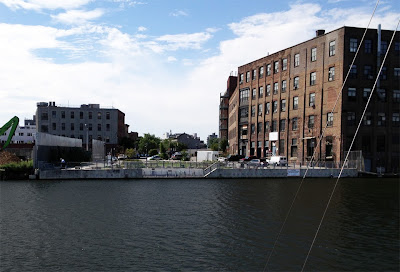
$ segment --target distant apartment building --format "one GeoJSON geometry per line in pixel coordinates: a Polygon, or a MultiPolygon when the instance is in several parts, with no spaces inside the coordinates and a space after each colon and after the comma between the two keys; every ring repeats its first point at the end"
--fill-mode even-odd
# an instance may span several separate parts
{"type": "Polygon", "coordinates": [[[165,133],[163,137],[165,137],[165,139],[169,139],[186,145],[188,149],[201,149],[206,147],[206,144],[204,144],[204,141],[200,140],[196,133],[192,135],[185,133],[178,133],[172,134],[172,132],[168,133],[165,133]]]}
{"type": "Polygon", "coordinates": [[[90,146],[92,139],[103,141],[110,146],[117,145],[122,138],[127,136],[127,127],[125,124],[125,114],[119,110],[114,108],[101,108],[99,104],[84,104],[79,107],[72,107],[58,106],[53,102],[37,102],[36,119],[37,131],[65,137],[76,138],[82,139],[83,146],[88,142],[90,146]]]}
{"type": "MultiPolygon", "coordinates": [[[[35,119],[35,115],[32,119],[25,119],[24,122],[24,126],[20,126],[18,125],[14,133],[14,136],[12,137],[11,144],[33,144],[34,142],[34,135],[36,131],[35,119]]],[[[9,130],[2,135],[0,135],[0,141],[1,143],[5,143],[7,141],[9,134],[9,130]]]]}
{"type": "Polygon", "coordinates": [[[322,30],[317,30],[315,38],[238,67],[237,86],[233,93],[220,98],[220,136],[224,133],[227,127],[230,153],[265,157],[273,154],[287,156],[290,162],[305,162],[310,160],[316,148],[316,160],[341,162],[349,148],[375,80],[384,55],[389,50],[388,56],[385,62],[375,91],[352,149],[362,151],[366,171],[375,171],[380,168],[387,172],[399,172],[400,83],[400,49],[399,34],[396,33],[394,42],[389,49],[389,43],[394,31],[372,29],[368,30],[340,96],[340,91],[362,38],[365,29],[350,27],[343,27],[328,33],[322,30]],[[228,109],[228,124],[222,123],[221,108],[225,108],[227,96],[229,100],[228,109]],[[327,127],[321,143],[317,148],[317,143],[326,125],[327,127]],[[335,110],[331,112],[337,102],[335,110]]]}

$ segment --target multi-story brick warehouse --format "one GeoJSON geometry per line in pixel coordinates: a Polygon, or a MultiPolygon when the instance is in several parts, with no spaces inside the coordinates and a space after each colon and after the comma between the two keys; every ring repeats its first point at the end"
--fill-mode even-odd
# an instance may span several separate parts
{"type": "Polygon", "coordinates": [[[316,150],[317,160],[342,162],[350,144],[372,88],[381,62],[386,50],[390,50],[384,66],[377,89],[374,93],[352,150],[362,150],[366,170],[376,171],[376,167],[383,167],[388,172],[399,172],[399,132],[400,118],[399,114],[400,96],[400,45],[398,32],[391,47],[387,48],[394,31],[381,30],[379,35],[376,29],[368,30],[352,69],[339,97],[340,91],[365,29],[350,27],[343,27],[325,34],[323,30],[318,30],[315,38],[244,65],[238,68],[238,83],[234,92],[229,96],[228,121],[228,130],[229,150],[231,154],[255,155],[262,157],[272,154],[286,155],[291,162],[305,162],[311,158],[324,126],[328,125],[321,143],[316,150]],[[331,112],[338,97],[338,104],[331,115],[331,112]]]}
{"type": "Polygon", "coordinates": [[[82,105],[79,107],[68,107],[56,106],[54,101],[49,103],[44,102],[37,103],[36,117],[37,131],[67,137],[82,139],[83,145],[86,145],[87,141],[92,142],[92,139],[104,141],[109,146],[117,145],[119,140],[127,136],[127,127],[125,124],[125,114],[118,109],[110,108],[100,108],[100,104],[94,104],[82,105]]]}

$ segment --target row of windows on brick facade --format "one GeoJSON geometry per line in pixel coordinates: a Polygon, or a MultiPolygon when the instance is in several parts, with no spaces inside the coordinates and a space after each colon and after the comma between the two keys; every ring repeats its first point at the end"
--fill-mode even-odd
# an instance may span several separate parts
{"type": "MultiPolygon", "coordinates": [[[[366,79],[371,80],[375,79],[375,74],[374,67],[371,65],[364,65],[363,68],[363,78],[366,79]]],[[[358,78],[358,74],[357,65],[353,65],[350,70],[349,77],[350,78],[358,78]]],[[[380,75],[380,80],[387,80],[388,76],[387,75],[387,67],[382,67],[382,69],[380,75]]],[[[399,80],[400,78],[400,69],[399,67],[395,67],[394,69],[393,67],[393,76],[395,80],[399,80]]]]}
{"type": "MultiPolygon", "coordinates": [[[[257,69],[253,69],[251,72],[249,71],[246,72],[246,82],[250,82],[250,75],[252,80],[257,80],[257,74],[259,78],[263,77],[264,73],[264,66],[262,66],[257,69]]],[[[282,70],[283,71],[287,70],[287,65],[288,61],[287,58],[284,58],[280,61],[273,61],[273,73],[279,73],[279,66],[281,62],[282,70]]],[[[349,48],[350,52],[356,52],[358,47],[358,38],[350,38],[350,44],[349,48]]],[[[372,47],[372,40],[364,40],[364,53],[369,54],[373,52],[372,47]]],[[[329,43],[329,57],[336,55],[336,45],[334,40],[329,43]]],[[[317,47],[313,47],[311,50],[311,57],[310,59],[312,63],[317,60],[317,47]]],[[[299,66],[300,62],[300,53],[295,53],[293,61],[294,67],[299,66]]],[[[381,53],[385,55],[388,45],[387,41],[381,41],[381,53]]],[[[271,67],[272,69],[272,63],[266,65],[266,72],[267,76],[270,76],[272,72],[271,67]]],[[[398,55],[400,51],[400,42],[395,42],[395,51],[398,55]]],[[[239,83],[242,84],[244,80],[244,74],[242,73],[239,77],[239,83]]]]}
{"type": "MultiPolygon", "coordinates": [[[[48,125],[41,125],[41,132],[48,132],[49,130],[49,129],[48,125]]],[[[51,128],[51,130],[56,131],[57,129],[57,123],[52,123],[51,128]]],[[[85,124],[81,123],[79,125],[79,130],[82,131],[84,130],[85,126],[85,124]]],[[[70,130],[73,131],[75,130],[75,123],[70,123],[70,130]]],[[[92,131],[93,130],[93,126],[92,124],[88,124],[87,127],[88,131],[92,131]]],[[[61,123],[61,130],[66,130],[66,123],[61,123]]],[[[97,124],[97,131],[102,131],[102,124],[97,124]]],[[[111,126],[110,124],[106,124],[106,131],[110,131],[111,130],[111,126]]]]}
{"type": "MultiPolygon", "coordinates": [[[[347,90],[347,95],[348,101],[357,101],[357,97],[361,97],[357,94],[357,88],[353,87],[349,87],[347,90]]],[[[375,92],[378,101],[384,102],[387,101],[388,94],[386,90],[384,89],[377,89],[375,92]]],[[[400,101],[400,90],[392,90],[392,93],[390,101],[397,103],[399,103],[400,101]]],[[[363,88],[362,91],[362,100],[367,101],[371,93],[371,88],[363,88]]]]}
{"type": "MultiPolygon", "coordinates": [[[[41,115],[41,120],[48,120],[48,112],[42,112],[41,115]]],[[[93,119],[93,112],[87,112],[87,118],[89,119],[93,119]]],[[[71,119],[75,119],[75,112],[73,111],[71,111],[69,116],[71,119]]],[[[51,112],[52,118],[57,118],[57,111],[53,111],[51,112]]],[[[64,119],[66,118],[66,113],[65,111],[61,111],[60,114],[61,114],[61,118],[64,119]]],[[[97,119],[100,120],[102,119],[102,112],[97,112],[97,119]]],[[[80,119],[84,119],[84,112],[80,111],[79,113],[79,117],[80,119]]],[[[110,120],[110,112],[106,112],[106,120],[110,120]]]]}

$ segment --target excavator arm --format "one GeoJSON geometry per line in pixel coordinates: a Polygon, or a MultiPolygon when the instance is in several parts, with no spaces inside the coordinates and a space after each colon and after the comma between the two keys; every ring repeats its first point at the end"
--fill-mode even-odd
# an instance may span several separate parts
{"type": "Polygon", "coordinates": [[[0,151],[6,148],[10,143],[16,129],[19,123],[19,118],[16,116],[15,116],[3,126],[0,129],[0,135],[4,134],[11,126],[11,129],[7,139],[4,145],[2,146],[0,146],[0,151]]]}

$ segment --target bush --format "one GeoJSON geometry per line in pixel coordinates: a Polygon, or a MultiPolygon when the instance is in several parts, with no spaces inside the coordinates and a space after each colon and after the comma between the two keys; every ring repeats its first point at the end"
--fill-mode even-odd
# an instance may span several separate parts
{"type": "Polygon", "coordinates": [[[148,155],[151,156],[157,155],[158,153],[157,149],[152,149],[150,150],[148,155]]]}
{"type": "Polygon", "coordinates": [[[30,161],[26,161],[4,164],[5,165],[0,165],[0,169],[3,169],[10,172],[24,172],[28,170],[32,170],[33,172],[33,162],[31,159],[30,161]]]}

